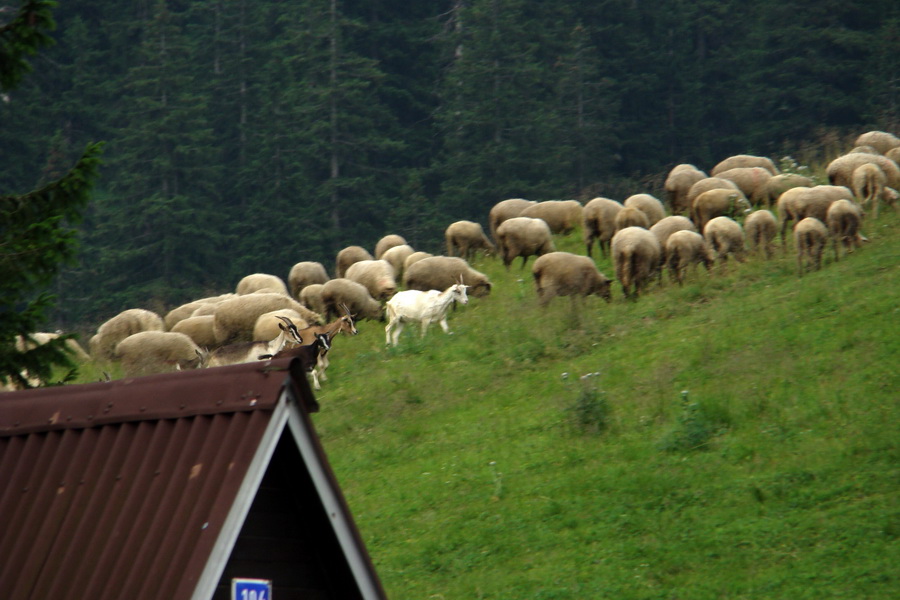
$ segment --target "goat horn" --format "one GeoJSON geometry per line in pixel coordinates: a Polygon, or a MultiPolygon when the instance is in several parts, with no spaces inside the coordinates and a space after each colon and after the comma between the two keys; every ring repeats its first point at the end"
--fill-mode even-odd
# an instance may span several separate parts
{"type": "Polygon", "coordinates": [[[295,326],[291,319],[287,317],[279,315],[275,315],[276,317],[277,318],[281,320],[286,324],[290,326],[295,326]]]}

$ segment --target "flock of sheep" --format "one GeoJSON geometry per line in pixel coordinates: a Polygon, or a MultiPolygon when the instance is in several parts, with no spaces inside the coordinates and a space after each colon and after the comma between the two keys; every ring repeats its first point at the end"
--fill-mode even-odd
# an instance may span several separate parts
{"type": "Polygon", "coordinates": [[[90,356],[99,363],[120,362],[125,377],[267,359],[294,346],[316,345],[315,385],[324,378],[330,340],[340,332],[355,333],[353,318],[383,321],[387,312],[386,342],[396,344],[404,321],[419,321],[424,335],[429,323],[438,322],[447,332],[446,311],[450,303],[490,294],[492,282],[468,263],[478,250],[498,256],[508,270],[517,257],[523,266],[535,255],[532,270],[538,302],[544,306],[556,296],[611,296],[611,280],[598,270],[592,255],[595,241],[604,257],[610,254],[616,277],[626,298],[635,298],[668,268],[671,279],[682,284],[687,267],[744,259],[747,249],[771,257],[778,233],[785,251],[788,225],[792,222],[799,274],[810,268],[819,269],[828,239],[833,242],[836,261],[842,246],[849,252],[862,241],[861,224],[866,210],[875,219],[881,202],[896,206],[900,181],[900,139],[887,132],[869,132],[858,137],[855,149],[831,162],[827,169],[829,185],[817,185],[810,177],[781,173],[769,158],[741,154],[722,161],[707,174],[690,164],[673,167],[665,182],[666,204],[649,194],[635,194],[622,202],[598,197],[584,204],[574,200],[532,201],[514,198],[497,203],[488,214],[490,239],[478,222],[457,221],[445,229],[447,257],[414,250],[400,235],[382,237],[372,253],[359,246],[346,247],[337,254],[333,279],[321,263],[305,261],[292,266],[286,281],[275,275],[258,273],[243,278],[232,293],[196,300],[177,307],[162,316],[145,309],[127,309],[101,325],[90,341],[90,356]],[[586,255],[555,251],[554,235],[567,235],[581,226],[586,255]]]}

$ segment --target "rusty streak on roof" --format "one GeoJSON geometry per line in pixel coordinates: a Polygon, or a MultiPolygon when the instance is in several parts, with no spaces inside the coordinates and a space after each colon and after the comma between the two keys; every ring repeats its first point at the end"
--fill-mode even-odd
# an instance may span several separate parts
{"type": "Polygon", "coordinates": [[[347,573],[324,573],[309,585],[327,588],[334,579],[355,579],[359,593],[348,597],[383,598],[384,594],[308,416],[318,408],[305,378],[287,359],[90,384],[0,394],[0,589],[6,599],[121,600],[211,598],[274,452],[289,440],[312,478],[304,493],[318,495],[330,514],[321,517],[329,522],[348,566],[326,566],[326,570],[350,568],[347,573]]]}

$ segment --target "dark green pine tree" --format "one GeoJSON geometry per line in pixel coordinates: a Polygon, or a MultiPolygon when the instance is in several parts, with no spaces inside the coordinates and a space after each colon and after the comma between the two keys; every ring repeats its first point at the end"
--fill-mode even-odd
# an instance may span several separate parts
{"type": "MultiPolygon", "coordinates": [[[[80,219],[98,171],[101,145],[91,144],[74,167],[60,178],[24,195],[0,194],[0,382],[27,388],[33,379],[43,382],[50,381],[56,368],[71,369],[63,379],[74,376],[74,367],[65,346],[67,335],[32,348],[24,340],[44,325],[56,299],[46,291],[62,264],[73,259],[76,246],[76,233],[74,226],[80,219]]],[[[25,2],[11,22],[0,27],[0,92],[4,93],[16,86],[30,69],[24,58],[50,43],[46,32],[54,28],[51,2],[25,2]]]]}
{"type": "Polygon", "coordinates": [[[218,252],[224,217],[218,203],[219,154],[206,119],[207,99],[198,83],[208,76],[208,65],[198,65],[192,58],[195,52],[183,30],[182,15],[170,10],[165,0],[157,0],[142,27],[138,62],[129,70],[118,116],[115,160],[110,162],[116,178],[105,196],[98,199],[94,219],[97,229],[91,234],[97,251],[96,262],[89,266],[97,277],[102,273],[106,287],[114,292],[106,295],[108,313],[132,306],[151,306],[186,299],[214,285],[222,260],[218,252]]]}

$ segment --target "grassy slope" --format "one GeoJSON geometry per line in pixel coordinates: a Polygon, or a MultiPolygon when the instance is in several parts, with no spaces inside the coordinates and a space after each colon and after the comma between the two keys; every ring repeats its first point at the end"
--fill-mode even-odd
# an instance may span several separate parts
{"type": "MultiPolygon", "coordinates": [[[[314,420],[390,598],[890,598],[900,586],[900,408],[897,401],[899,216],[889,210],[867,232],[873,243],[836,264],[829,251],[823,270],[798,279],[793,254],[728,266],[728,273],[695,273],[682,289],[667,283],[634,303],[625,301],[617,285],[611,305],[592,297],[578,309],[563,297],[544,310],[537,308],[529,270],[505,272],[496,259],[475,262],[495,283],[495,293],[453,313],[449,321],[456,334],[446,337],[434,326],[423,341],[407,330],[398,349],[384,350],[382,325],[362,322],[360,337],[336,339],[330,378],[318,395],[323,408],[314,420]],[[608,408],[602,429],[579,427],[575,406],[608,408]],[[690,410],[683,407],[680,390],[689,390],[690,410]]],[[[557,241],[560,249],[583,253],[577,234],[557,241]]],[[[601,271],[614,273],[607,260],[601,259],[601,271]]]]}

